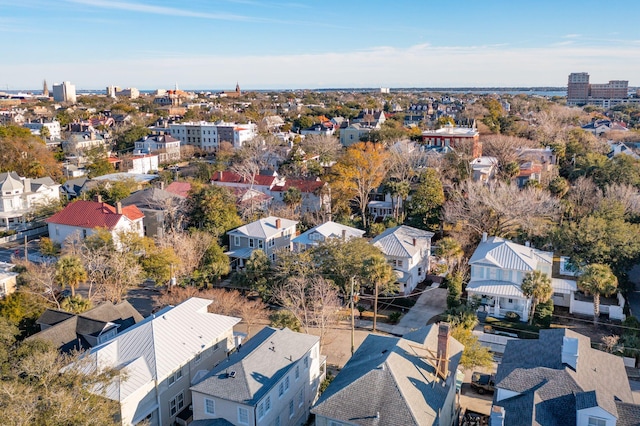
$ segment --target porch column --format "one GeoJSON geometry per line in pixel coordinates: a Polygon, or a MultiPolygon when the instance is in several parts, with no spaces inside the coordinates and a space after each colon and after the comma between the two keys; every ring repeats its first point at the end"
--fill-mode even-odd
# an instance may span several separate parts
{"type": "Polygon", "coordinates": [[[500,317],[500,297],[496,296],[495,299],[494,312],[494,316],[500,317]]]}
{"type": "Polygon", "coordinates": [[[524,322],[528,322],[528,316],[531,302],[530,299],[525,299],[524,301],[522,310],[521,319],[524,322]]]}

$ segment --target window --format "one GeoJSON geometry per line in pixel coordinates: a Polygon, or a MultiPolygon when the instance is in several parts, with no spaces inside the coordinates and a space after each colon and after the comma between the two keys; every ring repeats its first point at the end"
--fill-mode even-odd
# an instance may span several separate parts
{"type": "Polygon", "coordinates": [[[289,417],[292,418],[295,412],[294,403],[293,398],[289,403],[289,417]]]}
{"type": "Polygon", "coordinates": [[[418,270],[418,275],[421,276],[422,276],[422,267],[419,267],[418,270]]]}
{"type": "Polygon", "coordinates": [[[183,392],[181,392],[169,401],[170,413],[171,416],[175,416],[184,406],[184,396],[183,392]]]}
{"type": "Polygon", "coordinates": [[[197,364],[201,361],[202,355],[201,353],[198,353],[195,357],[194,359],[195,363],[196,364],[197,364]]]}
{"type": "Polygon", "coordinates": [[[305,369],[308,369],[309,366],[308,357],[305,356],[304,361],[304,365],[305,369]]]}
{"type": "Polygon", "coordinates": [[[282,382],[280,382],[278,388],[278,396],[281,397],[283,396],[284,392],[284,383],[282,382]]]}
{"type": "Polygon", "coordinates": [[[205,404],[205,414],[214,415],[215,415],[215,401],[211,399],[205,398],[204,402],[205,404]]]}
{"type": "Polygon", "coordinates": [[[234,236],[234,246],[240,246],[240,240],[239,236],[234,236]]]}
{"type": "Polygon", "coordinates": [[[258,419],[261,419],[263,416],[264,418],[265,411],[264,407],[264,403],[259,403],[257,411],[258,419]]]}
{"type": "Polygon", "coordinates": [[[302,390],[301,388],[298,397],[298,406],[302,406],[302,405],[304,401],[304,387],[302,390]]]}
{"type": "Polygon", "coordinates": [[[213,346],[213,351],[215,351],[219,349],[219,343],[215,343],[213,346]]]}
{"type": "Polygon", "coordinates": [[[167,379],[168,385],[169,386],[171,386],[178,380],[182,377],[182,372],[181,367],[176,373],[172,375],[167,379]]]}
{"type": "Polygon", "coordinates": [[[295,370],[295,379],[298,380],[299,378],[299,365],[296,365],[295,370]]]}
{"type": "Polygon", "coordinates": [[[606,426],[606,420],[601,418],[593,417],[590,416],[588,420],[588,426],[606,426]]]}
{"type": "Polygon", "coordinates": [[[509,298],[508,301],[509,304],[512,304],[513,303],[513,299],[509,298]]]}
{"type": "Polygon", "coordinates": [[[265,400],[265,412],[268,413],[271,409],[271,401],[270,396],[267,396],[265,400]]]}
{"type": "Polygon", "coordinates": [[[284,391],[287,392],[289,388],[290,383],[289,378],[289,376],[286,376],[284,382],[284,391]]]}
{"type": "Polygon", "coordinates": [[[258,239],[258,248],[263,249],[264,247],[263,241],[262,239],[258,239]]]}
{"type": "Polygon", "coordinates": [[[250,238],[249,241],[249,246],[250,248],[254,248],[255,246],[255,240],[252,238],[250,238]]]}
{"type": "Polygon", "coordinates": [[[238,423],[241,424],[248,424],[248,411],[247,409],[242,407],[238,407],[238,423]]]}

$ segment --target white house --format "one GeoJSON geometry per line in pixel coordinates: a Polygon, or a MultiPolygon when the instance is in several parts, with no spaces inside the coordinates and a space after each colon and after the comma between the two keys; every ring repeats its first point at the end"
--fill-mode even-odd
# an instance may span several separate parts
{"type": "Polygon", "coordinates": [[[135,425],[146,421],[145,425],[154,426],[172,425],[179,418],[190,419],[191,392],[188,387],[227,357],[228,352],[234,348],[233,328],[241,319],[210,313],[206,310],[212,300],[193,297],[176,306],[170,306],[146,318],[109,341],[90,350],[85,356],[86,365],[82,364],[89,372],[113,367],[120,375],[105,389],[106,397],[119,403],[122,425],[135,425]]]}
{"type": "Polygon", "coordinates": [[[191,388],[194,420],[201,424],[266,425],[295,426],[306,424],[310,408],[317,398],[319,387],[325,376],[325,357],[320,356],[319,337],[289,330],[265,327],[227,359],[214,368],[200,381],[191,388]]]}
{"type": "Polygon", "coordinates": [[[229,142],[236,148],[240,148],[245,142],[257,136],[257,127],[255,123],[238,124],[234,123],[218,122],[209,122],[202,121],[198,122],[191,122],[173,123],[169,124],[169,130],[172,137],[180,140],[184,144],[196,146],[208,152],[213,152],[217,150],[222,142],[229,142]]]}
{"type": "Polygon", "coordinates": [[[59,121],[53,120],[55,121],[47,122],[40,121],[38,122],[32,122],[24,123],[23,127],[30,129],[31,133],[34,135],[40,136],[41,134],[42,128],[47,128],[49,135],[49,139],[54,140],[59,140],[61,137],[61,127],[59,121]]]}
{"type": "Polygon", "coordinates": [[[365,231],[345,225],[331,221],[329,221],[310,229],[293,239],[293,250],[297,252],[301,252],[316,246],[330,238],[338,238],[343,240],[347,240],[353,238],[360,238],[364,236],[365,231]]]}
{"type": "Polygon", "coordinates": [[[424,280],[429,270],[430,265],[431,245],[431,239],[434,234],[430,232],[403,225],[387,229],[381,234],[375,237],[370,243],[379,248],[397,273],[400,293],[406,295],[410,294],[417,285],[424,280]]]}
{"type": "Polygon", "coordinates": [[[46,205],[60,201],[60,184],[55,183],[52,179],[48,177],[36,179],[21,177],[15,172],[5,172],[0,174],[0,228],[14,226],[24,222],[25,215],[37,207],[46,205]]]}
{"type": "MultiPolygon", "coordinates": [[[[499,237],[487,238],[486,233],[469,261],[471,272],[470,280],[466,288],[469,297],[478,296],[481,301],[480,309],[495,317],[504,317],[507,311],[517,312],[522,321],[528,321],[531,305],[531,299],[525,296],[521,289],[521,284],[526,274],[536,270],[543,272],[551,279],[554,306],[568,307],[571,313],[593,315],[593,304],[592,299],[578,292],[576,281],[572,279],[573,272],[563,271],[560,263],[559,273],[554,274],[554,262],[553,253],[536,249],[527,245],[520,245],[499,237]]],[[[603,298],[600,311],[607,314],[613,319],[625,319],[622,310],[624,299],[620,294],[612,301],[603,298]]]]}
{"type": "Polygon", "coordinates": [[[179,161],[181,157],[181,152],[180,148],[181,144],[180,140],[174,138],[169,135],[154,135],[150,136],[145,136],[141,139],[135,142],[135,154],[157,154],[159,157],[159,162],[164,163],[174,161],[179,161]]]}
{"type": "Polygon", "coordinates": [[[275,261],[277,250],[292,250],[292,241],[296,234],[296,229],[297,221],[271,216],[269,217],[261,219],[235,229],[228,232],[229,240],[229,251],[225,253],[231,258],[232,266],[243,268],[245,262],[255,250],[263,250],[266,254],[269,260],[275,261]]]}
{"type": "Polygon", "coordinates": [[[64,244],[68,237],[85,238],[104,228],[110,232],[117,246],[119,237],[122,232],[132,232],[142,237],[144,236],[143,218],[144,214],[134,205],[123,207],[120,202],[114,207],[102,202],[99,196],[95,201],[78,200],[69,204],[62,210],[47,219],[49,238],[59,244],[64,244]]]}
{"type": "Polygon", "coordinates": [[[158,170],[159,164],[159,155],[155,154],[137,154],[132,156],[127,156],[122,158],[120,168],[123,172],[138,174],[147,174],[158,170]]]}

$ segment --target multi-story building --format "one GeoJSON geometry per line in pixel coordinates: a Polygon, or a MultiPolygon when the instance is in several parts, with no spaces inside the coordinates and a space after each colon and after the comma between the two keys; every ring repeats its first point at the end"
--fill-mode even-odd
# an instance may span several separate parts
{"type": "Polygon", "coordinates": [[[568,78],[567,95],[567,105],[583,105],[587,103],[589,95],[589,74],[585,72],[579,73],[571,73],[568,78]]]}
{"type": "Polygon", "coordinates": [[[168,135],[155,135],[151,136],[146,136],[135,142],[135,154],[158,154],[160,164],[180,160],[181,156],[180,148],[181,144],[180,140],[168,135]]]}
{"type": "Polygon", "coordinates": [[[424,131],[422,134],[424,148],[428,150],[434,150],[444,152],[451,150],[469,149],[474,159],[482,156],[482,147],[479,136],[479,131],[474,127],[456,127],[448,124],[444,127],[439,129],[424,131]]]}
{"type": "Polygon", "coordinates": [[[265,252],[269,260],[276,261],[276,252],[279,250],[292,250],[292,241],[296,234],[297,221],[271,216],[266,218],[261,219],[235,229],[228,232],[229,238],[229,246],[230,250],[226,253],[231,260],[232,266],[243,267],[245,262],[255,250],[261,250],[265,252]]]}
{"type": "Polygon", "coordinates": [[[209,122],[201,121],[199,122],[191,122],[173,123],[169,124],[169,131],[172,137],[178,139],[184,144],[195,146],[207,152],[213,152],[217,150],[222,142],[229,142],[236,148],[240,148],[244,142],[257,136],[257,127],[254,123],[240,124],[221,122],[209,122]]]}
{"type": "Polygon", "coordinates": [[[123,89],[117,86],[108,86],[106,89],[106,93],[108,97],[116,98],[117,97],[123,97],[133,99],[139,98],[140,93],[138,89],[134,88],[129,88],[123,89]]]}
{"type": "Polygon", "coordinates": [[[628,93],[628,81],[624,80],[611,80],[607,83],[601,84],[589,84],[589,74],[584,72],[579,73],[571,73],[568,78],[567,95],[567,105],[576,106],[590,104],[608,108],[622,103],[633,102],[636,99],[630,99],[628,93]]]}
{"type": "Polygon", "coordinates": [[[310,408],[317,398],[319,387],[325,377],[325,357],[321,356],[319,337],[292,331],[286,328],[280,329],[265,327],[224,361],[211,370],[200,382],[191,387],[194,422],[205,425],[264,425],[295,426],[307,424],[310,408]]]}
{"type": "Polygon", "coordinates": [[[60,184],[55,183],[50,177],[35,179],[21,177],[14,172],[0,173],[0,228],[4,227],[8,228],[23,223],[27,214],[37,207],[60,201],[60,184]]]}
{"type": "Polygon", "coordinates": [[[54,84],[52,89],[54,101],[59,102],[65,102],[76,103],[76,87],[68,81],[66,81],[60,84],[54,84]]]}
{"type": "Polygon", "coordinates": [[[23,127],[30,129],[31,133],[34,135],[40,136],[42,132],[42,128],[46,128],[49,133],[49,139],[54,140],[59,140],[61,137],[61,127],[59,122],[54,120],[55,121],[47,122],[41,121],[24,123],[23,127]]]}

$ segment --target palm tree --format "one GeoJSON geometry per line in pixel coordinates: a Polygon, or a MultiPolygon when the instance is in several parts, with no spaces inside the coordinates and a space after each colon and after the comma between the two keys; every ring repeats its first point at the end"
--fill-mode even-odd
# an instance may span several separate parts
{"type": "Polygon", "coordinates": [[[365,263],[365,280],[373,283],[374,287],[374,306],[373,327],[372,331],[376,332],[377,322],[377,317],[378,297],[380,292],[388,290],[390,285],[394,283],[396,278],[395,273],[387,261],[381,254],[380,256],[371,256],[365,263]]]}
{"type": "Polygon", "coordinates": [[[87,278],[87,273],[81,261],[77,256],[71,255],[65,255],[59,259],[56,265],[56,280],[63,289],[67,285],[70,287],[73,298],[75,295],[75,289],[79,283],[85,281],[87,278]]]}
{"type": "Polygon", "coordinates": [[[578,288],[587,294],[593,296],[594,314],[594,325],[596,325],[600,312],[600,296],[609,296],[613,294],[617,291],[618,283],[618,279],[613,273],[608,265],[595,263],[589,265],[585,268],[584,273],[579,277],[577,282],[578,288]]]}
{"type": "Polygon", "coordinates": [[[451,270],[451,267],[458,263],[462,257],[464,253],[460,245],[454,238],[450,237],[446,237],[441,239],[438,243],[435,254],[439,257],[445,259],[447,266],[447,271],[451,270]]]}
{"type": "Polygon", "coordinates": [[[532,298],[532,306],[529,318],[529,323],[531,324],[535,313],[535,309],[538,303],[543,303],[549,300],[553,293],[553,288],[551,284],[551,280],[547,274],[538,270],[534,270],[526,274],[521,285],[521,290],[526,297],[532,298]]]}

